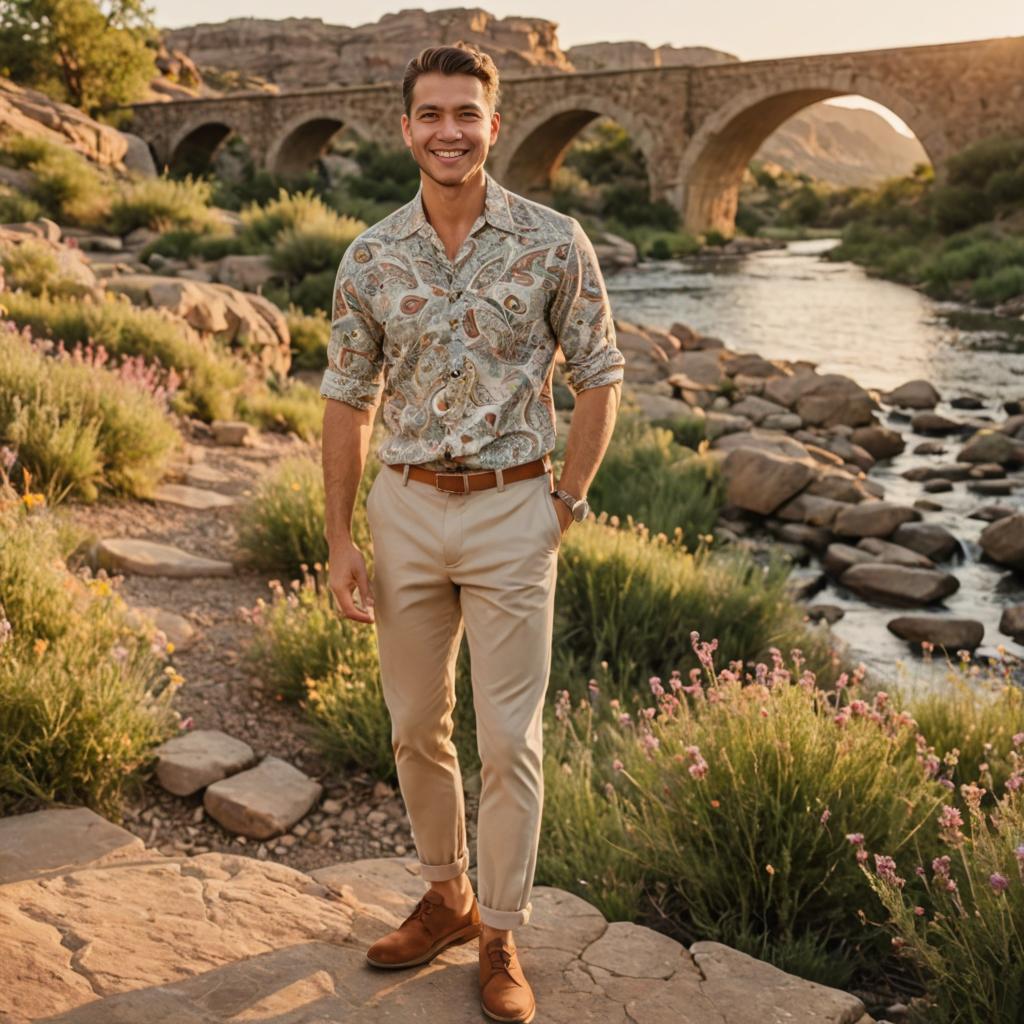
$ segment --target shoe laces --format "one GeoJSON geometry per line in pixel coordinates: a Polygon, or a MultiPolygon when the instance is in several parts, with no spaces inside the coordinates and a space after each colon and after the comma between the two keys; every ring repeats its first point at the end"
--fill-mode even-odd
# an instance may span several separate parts
{"type": "Polygon", "coordinates": [[[423,897],[418,902],[409,916],[408,920],[423,919],[434,910],[436,904],[423,897]]]}
{"type": "Polygon", "coordinates": [[[488,946],[487,950],[491,965],[493,969],[508,969],[512,962],[514,955],[514,951],[504,946],[495,944],[488,946]]]}

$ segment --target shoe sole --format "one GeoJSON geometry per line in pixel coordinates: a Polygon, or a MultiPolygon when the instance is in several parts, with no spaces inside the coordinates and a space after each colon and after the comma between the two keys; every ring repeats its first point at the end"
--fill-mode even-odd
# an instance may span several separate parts
{"type": "Polygon", "coordinates": [[[534,1019],[536,1012],[536,1005],[532,1007],[527,1016],[516,1016],[510,1017],[497,1015],[488,1009],[481,999],[481,1008],[485,1015],[496,1021],[505,1022],[515,1022],[515,1024],[528,1024],[534,1019]]]}
{"type": "Polygon", "coordinates": [[[396,969],[420,965],[428,962],[449,947],[460,945],[479,937],[481,929],[480,925],[471,925],[442,939],[419,958],[397,963],[391,963],[376,961],[367,955],[366,959],[368,963],[375,967],[387,969],[396,969]]]}

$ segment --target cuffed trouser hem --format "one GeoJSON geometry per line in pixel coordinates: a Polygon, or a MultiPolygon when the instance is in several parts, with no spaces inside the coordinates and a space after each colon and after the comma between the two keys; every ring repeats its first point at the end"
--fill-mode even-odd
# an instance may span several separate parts
{"type": "Polygon", "coordinates": [[[478,908],[481,922],[493,928],[500,930],[507,930],[527,924],[530,918],[532,910],[532,902],[528,902],[524,909],[517,911],[502,911],[487,907],[478,901],[478,908]]]}
{"type": "Polygon", "coordinates": [[[468,870],[469,862],[468,850],[455,862],[442,865],[430,865],[420,862],[420,873],[422,878],[428,881],[443,881],[456,878],[468,870]]]}

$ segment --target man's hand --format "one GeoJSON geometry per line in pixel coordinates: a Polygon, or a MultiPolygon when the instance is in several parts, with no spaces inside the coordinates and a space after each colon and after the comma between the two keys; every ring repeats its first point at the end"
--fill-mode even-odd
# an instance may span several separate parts
{"type": "Polygon", "coordinates": [[[364,557],[354,543],[348,541],[330,552],[328,581],[329,587],[339,606],[343,617],[356,621],[370,623],[374,622],[374,600],[372,588],[367,572],[364,557]],[[353,588],[358,588],[361,602],[366,610],[362,610],[355,605],[352,594],[353,588]]]}
{"type": "Polygon", "coordinates": [[[551,499],[554,501],[557,516],[561,527],[562,536],[564,536],[565,532],[569,525],[575,521],[571,511],[566,503],[560,498],[553,495],[551,499]]]}

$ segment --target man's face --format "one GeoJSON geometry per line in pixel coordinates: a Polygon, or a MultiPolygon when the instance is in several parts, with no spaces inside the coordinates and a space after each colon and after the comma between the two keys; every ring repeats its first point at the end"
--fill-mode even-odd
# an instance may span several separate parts
{"type": "Polygon", "coordinates": [[[490,113],[485,97],[483,83],[476,77],[464,74],[444,75],[437,71],[420,75],[414,86],[411,104],[411,116],[402,115],[403,138],[422,172],[441,185],[458,185],[476,173],[484,164],[490,148],[497,138],[500,121],[500,113],[490,113]]]}

